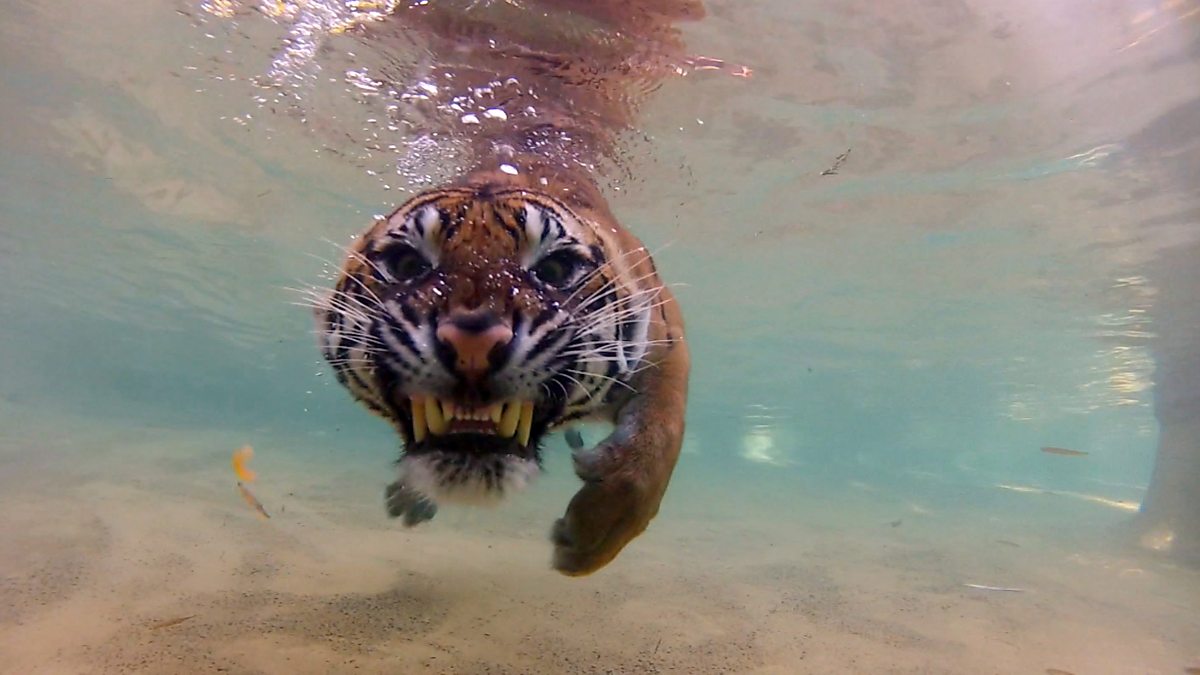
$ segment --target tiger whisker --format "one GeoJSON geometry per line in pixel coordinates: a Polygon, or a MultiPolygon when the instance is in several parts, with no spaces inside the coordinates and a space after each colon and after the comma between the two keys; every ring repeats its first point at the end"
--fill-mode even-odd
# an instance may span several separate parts
{"type": "MultiPolygon", "coordinates": [[[[364,282],[357,277],[352,275],[348,275],[347,278],[356,283],[363,291],[369,295],[372,300],[376,303],[377,307],[382,308],[385,304],[383,300],[376,295],[364,282]]],[[[347,297],[352,297],[347,295],[346,295],[344,291],[337,291],[347,297]]]]}
{"type": "Polygon", "coordinates": [[[626,307],[609,312],[598,311],[576,318],[578,325],[590,327],[608,321],[614,322],[622,321],[631,316],[641,315],[647,312],[667,304],[669,300],[663,300],[626,307]]]}
{"type": "MultiPolygon", "coordinates": [[[[610,346],[605,346],[597,349],[580,349],[563,352],[557,355],[561,358],[569,359],[576,364],[607,364],[616,363],[624,366],[630,365],[630,361],[610,346]]],[[[630,343],[630,347],[640,348],[644,351],[653,346],[671,344],[669,340],[661,341],[645,341],[630,343]]],[[[626,370],[623,366],[622,372],[629,374],[636,372],[636,368],[626,370]]]]}
{"type": "MultiPolygon", "coordinates": [[[[582,287],[603,271],[610,268],[617,262],[639,253],[645,253],[648,258],[653,259],[657,257],[659,253],[673,245],[676,241],[672,240],[665,243],[653,251],[649,251],[643,246],[623,252],[614,259],[607,260],[586,275],[578,283],[581,287],[569,296],[565,302],[573,301],[575,295],[582,291],[582,287]]],[[[655,275],[656,271],[652,271],[629,282],[634,283],[655,275]]],[[[616,282],[615,278],[608,283],[616,282]]]]}
{"type": "Polygon", "coordinates": [[[312,286],[300,280],[296,280],[304,287],[300,288],[287,286],[276,286],[277,290],[285,291],[292,296],[299,296],[303,299],[319,303],[324,302],[326,296],[328,291],[321,287],[312,286]]]}
{"type": "Polygon", "coordinates": [[[569,358],[576,363],[617,363],[628,362],[628,359],[618,357],[618,356],[607,354],[595,354],[594,353],[575,353],[569,354],[565,353],[561,355],[565,358],[569,358]]]}
{"type": "MultiPolygon", "coordinates": [[[[618,277],[614,277],[608,280],[584,299],[578,302],[578,305],[585,306],[594,300],[600,295],[614,288],[620,283],[625,283],[627,285],[633,285],[657,275],[653,269],[643,274],[632,278],[628,280],[623,280],[618,277]]],[[[590,282],[596,272],[603,270],[604,266],[602,265],[579,282],[580,286],[576,291],[569,295],[563,304],[568,304],[573,302],[578,294],[586,290],[586,284],[590,282]]]]}
{"type": "Polygon", "coordinates": [[[668,301],[664,300],[659,302],[653,302],[608,312],[595,312],[575,319],[575,330],[581,334],[591,332],[599,328],[608,328],[635,318],[644,316],[653,310],[664,305],[668,301]]]}
{"type": "Polygon", "coordinates": [[[336,289],[330,292],[319,292],[314,289],[287,289],[300,293],[303,297],[301,302],[295,302],[290,304],[308,307],[318,310],[327,311],[334,309],[358,319],[362,323],[370,323],[370,316],[367,312],[373,312],[382,308],[368,304],[358,297],[349,295],[336,289]]]}
{"type": "MultiPolygon", "coordinates": [[[[628,362],[627,360],[612,354],[590,353],[585,353],[578,354],[568,354],[564,353],[560,355],[569,358],[576,364],[587,364],[591,363],[602,364],[628,362]]],[[[622,372],[625,376],[632,375],[642,370],[646,367],[656,365],[652,362],[648,362],[644,361],[635,367],[622,372]]],[[[670,344],[671,341],[655,341],[655,344],[670,344]]],[[[632,343],[637,346],[642,346],[644,343],[632,343]]],[[[596,374],[598,377],[602,374],[596,374]]]]}
{"type": "MultiPolygon", "coordinates": [[[[570,397],[568,390],[563,384],[555,379],[551,378],[548,382],[552,382],[557,385],[562,391],[564,400],[568,400],[570,397]]],[[[547,383],[545,381],[539,385],[545,388],[548,397],[552,397],[552,393],[547,383]]]]}
{"type": "Polygon", "coordinates": [[[281,287],[284,290],[300,295],[302,298],[319,302],[326,302],[329,298],[341,297],[355,302],[366,309],[374,309],[381,305],[381,301],[372,294],[370,299],[380,305],[372,305],[368,304],[361,298],[347,294],[346,292],[336,288],[330,288],[311,286],[306,286],[305,288],[281,287]]]}
{"type": "MultiPolygon", "coordinates": [[[[357,330],[352,330],[341,333],[343,340],[348,339],[352,339],[356,342],[347,349],[361,349],[371,351],[374,353],[382,353],[387,351],[386,344],[373,335],[357,330]],[[378,347],[378,350],[372,350],[371,347],[378,347]]],[[[325,338],[328,334],[324,330],[314,329],[309,331],[309,333],[319,338],[325,338]]]]}
{"type": "MultiPolygon", "coordinates": [[[[636,297],[643,294],[656,294],[662,291],[657,287],[648,287],[646,288],[633,290],[623,299],[631,297],[636,297]]],[[[611,285],[611,282],[605,286],[600,287],[596,292],[599,293],[607,291],[611,285]]],[[[631,280],[631,283],[636,283],[651,275],[649,274],[642,277],[638,277],[631,280]]],[[[586,306],[587,302],[588,301],[580,302],[580,306],[586,306]]]]}
{"type": "Polygon", "coordinates": [[[667,338],[662,339],[651,339],[625,342],[609,341],[601,342],[593,346],[587,346],[581,345],[569,347],[558,353],[560,356],[564,355],[587,354],[593,353],[602,355],[605,352],[617,353],[622,347],[628,346],[637,347],[647,347],[672,344],[674,340],[667,338]]]}
{"type": "Polygon", "coordinates": [[[370,324],[372,321],[370,314],[376,310],[355,302],[352,298],[334,296],[329,299],[329,309],[335,309],[356,319],[362,324],[370,324]]]}
{"type": "Polygon", "coordinates": [[[333,362],[339,359],[351,360],[353,359],[372,360],[376,357],[387,354],[384,351],[367,349],[356,348],[348,351],[358,353],[350,353],[345,356],[336,356],[335,350],[322,350],[327,355],[325,359],[328,362],[333,362]]]}
{"type": "Polygon", "coordinates": [[[607,260],[588,273],[576,283],[581,287],[567,297],[566,303],[572,301],[575,295],[584,290],[583,287],[598,275],[613,266],[616,262],[621,261],[634,254],[645,250],[643,247],[621,253],[617,258],[607,260]]]}
{"type": "MultiPolygon", "coordinates": [[[[639,291],[624,297],[619,298],[612,304],[616,305],[619,311],[634,309],[640,309],[643,305],[642,303],[645,298],[656,298],[659,294],[658,289],[651,289],[646,291],[639,291]]],[[[597,313],[603,312],[610,306],[606,305],[599,308],[590,309],[577,313],[576,318],[582,318],[597,313]]]]}
{"type": "Polygon", "coordinates": [[[630,308],[619,313],[604,314],[589,318],[585,321],[581,321],[576,329],[579,334],[592,334],[604,329],[613,328],[632,317],[638,316],[664,305],[667,301],[664,301],[636,308],[630,308]]]}
{"type": "MultiPolygon", "coordinates": [[[[612,280],[599,288],[586,298],[578,303],[578,308],[586,308],[593,302],[602,295],[615,288],[615,280],[612,280]]],[[[637,290],[630,293],[623,298],[618,298],[618,302],[626,302],[631,299],[639,297],[645,294],[657,294],[661,291],[656,286],[650,288],[637,290]]],[[[633,279],[630,283],[636,283],[640,281],[645,277],[633,279]]],[[[588,311],[600,311],[598,310],[585,310],[588,311]]]]}
{"type": "MultiPolygon", "coordinates": [[[[345,348],[349,351],[354,350],[358,350],[368,354],[380,354],[387,353],[386,345],[377,341],[370,340],[363,336],[353,335],[348,335],[344,337],[357,341],[345,348]]],[[[338,347],[335,344],[334,348],[338,347]]]]}
{"type": "Polygon", "coordinates": [[[648,361],[640,365],[635,368],[628,371],[627,376],[632,376],[637,374],[645,370],[653,368],[658,368],[660,364],[652,361],[648,361]]]}
{"type": "Polygon", "coordinates": [[[637,393],[636,389],[630,385],[613,377],[607,375],[596,373],[592,373],[575,369],[567,369],[567,372],[569,372],[585,376],[595,377],[624,387],[633,393],[637,393]]]}
{"type": "Polygon", "coordinates": [[[614,261],[623,260],[628,257],[640,253],[645,253],[648,259],[656,259],[660,253],[675,244],[677,240],[671,240],[664,243],[654,250],[648,250],[644,245],[622,253],[616,258],[611,261],[606,261],[605,265],[611,265],[614,261]]]}
{"type": "MultiPolygon", "coordinates": [[[[582,390],[586,393],[588,402],[591,402],[595,396],[595,392],[589,389],[581,382],[577,379],[564,371],[560,371],[556,374],[567,378],[573,382],[582,390]]],[[[569,400],[571,396],[567,395],[567,399],[569,400]]]]}
{"type": "MultiPolygon", "coordinates": [[[[633,291],[625,296],[617,298],[613,304],[615,304],[622,308],[641,302],[644,298],[657,298],[661,293],[660,289],[655,288],[633,291]]],[[[589,308],[587,304],[583,304],[579,307],[584,310],[575,314],[588,315],[599,311],[603,311],[606,306],[598,308],[589,308]]]]}
{"type": "MultiPolygon", "coordinates": [[[[354,282],[364,291],[382,308],[383,301],[365,284],[356,276],[351,274],[344,274],[340,277],[354,282]]],[[[336,268],[340,268],[340,266],[316,254],[310,252],[305,255],[336,268]]],[[[335,292],[345,293],[343,291],[339,291],[335,289],[335,292]]]]}
{"type": "Polygon", "coordinates": [[[361,323],[367,323],[371,320],[362,310],[347,305],[341,301],[329,300],[322,304],[317,304],[310,302],[293,302],[289,304],[327,312],[331,310],[336,310],[355,319],[361,323]]]}
{"type": "Polygon", "coordinates": [[[342,308],[353,309],[368,309],[364,307],[357,307],[349,300],[345,298],[340,298],[333,294],[317,298],[313,297],[301,299],[290,304],[313,307],[311,308],[318,309],[329,310],[342,308]]]}
{"type": "Polygon", "coordinates": [[[376,364],[373,360],[363,359],[342,359],[338,360],[331,360],[327,362],[330,366],[336,368],[340,366],[354,365],[355,366],[361,365],[368,366],[372,366],[376,364]]]}
{"type": "Polygon", "coordinates": [[[344,246],[324,237],[323,236],[322,241],[338,249],[349,257],[359,260],[372,268],[384,278],[390,278],[390,275],[385,272],[378,264],[370,260],[360,252],[355,250],[350,246],[344,246]]]}
{"type": "MultiPolygon", "coordinates": [[[[598,288],[585,298],[577,303],[579,307],[586,307],[601,295],[615,289],[617,284],[622,280],[614,277],[598,288]]],[[[625,285],[632,285],[638,283],[655,275],[655,271],[652,271],[627,281],[625,285]]],[[[649,289],[642,289],[630,294],[631,296],[639,293],[648,292],[658,293],[658,288],[651,288],[649,289]]],[[[572,302],[574,293],[563,303],[567,304],[572,302]]]]}

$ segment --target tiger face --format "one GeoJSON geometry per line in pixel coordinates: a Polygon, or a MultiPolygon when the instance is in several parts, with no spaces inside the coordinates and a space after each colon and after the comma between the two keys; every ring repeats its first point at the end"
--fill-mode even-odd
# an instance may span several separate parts
{"type": "Polygon", "coordinates": [[[478,185],[432,191],[415,197],[369,229],[348,254],[339,281],[317,310],[321,349],[342,384],[367,407],[391,421],[404,441],[399,481],[389,489],[389,509],[410,524],[432,517],[437,501],[492,502],[525,486],[539,471],[542,436],[563,423],[592,416],[635,388],[631,383],[654,341],[647,338],[652,315],[661,304],[652,261],[641,246],[628,247],[628,236],[605,215],[576,210],[542,192],[491,181],[478,185]]]}

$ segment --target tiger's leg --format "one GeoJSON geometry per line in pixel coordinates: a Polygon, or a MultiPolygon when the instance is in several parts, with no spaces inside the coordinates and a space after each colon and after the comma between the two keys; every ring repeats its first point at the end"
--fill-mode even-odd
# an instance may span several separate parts
{"type": "Polygon", "coordinates": [[[385,501],[388,515],[392,518],[403,517],[403,525],[410,527],[432,519],[438,510],[435,503],[403,484],[401,479],[387,486],[385,493],[385,501]]]}
{"type": "Polygon", "coordinates": [[[555,546],[553,568],[569,576],[587,575],[605,566],[631,541],[644,531],[658,510],[680,452],[684,429],[688,364],[687,347],[680,341],[672,345],[670,354],[654,370],[650,383],[618,411],[615,430],[594,449],[574,451],[575,471],[585,483],[572,499],[564,516],[554,523],[550,536],[555,546]]]}

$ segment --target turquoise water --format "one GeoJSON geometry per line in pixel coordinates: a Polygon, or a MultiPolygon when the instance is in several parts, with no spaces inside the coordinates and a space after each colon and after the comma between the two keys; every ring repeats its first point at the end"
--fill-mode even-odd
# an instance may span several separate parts
{"type": "Polygon", "coordinates": [[[411,533],[386,519],[381,502],[397,447],[391,429],[352,403],[321,362],[297,288],[322,285],[353,233],[453,167],[396,131],[397,150],[362,151],[379,104],[347,83],[350,43],[335,41],[318,59],[305,123],[254,100],[288,26],[256,15],[231,24],[195,4],[136,1],[54,6],[12,1],[2,7],[0,164],[0,672],[411,672],[980,672],[1169,673],[1200,664],[1200,578],[1194,569],[1130,546],[1125,533],[1149,487],[1160,433],[1154,407],[1156,348],[1195,351],[1196,311],[1176,282],[1197,261],[1200,104],[1200,24],[1195,3],[956,3],[708,2],[709,18],[685,28],[689,51],[753,67],[753,78],[695,71],[654,91],[608,188],[615,211],[651,248],[684,307],[694,361],[687,441],[661,515],[610,567],[585,581],[560,578],[549,569],[548,529],[576,487],[565,442],[551,438],[546,473],[529,492],[495,511],[450,510],[411,533]],[[256,493],[274,517],[258,521],[237,496],[227,459],[241,444],[255,447],[256,493]],[[1042,453],[1043,445],[1086,451],[1085,457],[1042,453]],[[964,584],[1022,588],[1022,592],[984,591],[964,584]],[[849,148],[835,175],[821,174],[849,148]]]}

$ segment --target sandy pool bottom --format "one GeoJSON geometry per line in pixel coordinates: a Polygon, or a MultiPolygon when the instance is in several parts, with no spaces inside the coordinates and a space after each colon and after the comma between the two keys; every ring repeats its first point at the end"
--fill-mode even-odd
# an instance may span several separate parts
{"type": "Polygon", "coordinates": [[[1102,531],[1071,526],[1072,504],[1048,504],[1045,523],[1027,511],[924,508],[913,501],[835,486],[767,500],[753,485],[702,483],[680,474],[659,520],[609,568],[587,579],[568,579],[551,572],[545,533],[575,486],[561,470],[500,511],[443,511],[430,526],[406,532],[383,516],[380,495],[389,473],[386,461],[291,454],[258,445],[255,491],[272,518],[258,518],[238,496],[227,457],[247,436],[165,430],[97,431],[94,420],[4,434],[0,464],[0,673],[409,673],[718,673],[1048,673],[1179,673],[1200,663],[1200,574],[1132,553],[1106,550],[1102,531]],[[1019,588],[1020,592],[977,590],[967,583],[1019,588]]]}

